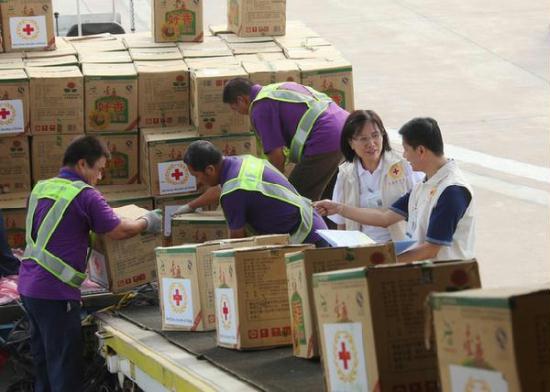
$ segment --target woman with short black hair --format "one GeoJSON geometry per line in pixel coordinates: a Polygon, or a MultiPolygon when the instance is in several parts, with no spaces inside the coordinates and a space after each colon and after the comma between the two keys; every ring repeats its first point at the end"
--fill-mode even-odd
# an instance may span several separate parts
{"type": "MultiPolygon", "coordinates": [[[[341,136],[341,150],[346,161],[339,167],[339,171],[333,194],[333,200],[350,206],[375,208],[388,207],[401,196],[411,190],[414,184],[422,180],[425,174],[413,171],[409,163],[402,157],[391,149],[389,138],[381,119],[377,113],[371,110],[356,110],[349,115],[344,125],[341,136]]],[[[386,228],[364,225],[337,215],[331,215],[330,219],[336,223],[340,229],[355,230],[360,230],[377,242],[397,241],[405,238],[406,222],[399,222],[386,228]]]]}

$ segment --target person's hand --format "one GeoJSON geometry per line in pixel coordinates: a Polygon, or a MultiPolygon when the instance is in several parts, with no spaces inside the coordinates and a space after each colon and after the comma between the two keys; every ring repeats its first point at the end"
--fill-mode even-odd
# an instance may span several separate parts
{"type": "Polygon", "coordinates": [[[174,211],[173,216],[189,213],[191,213],[195,211],[196,210],[189,206],[189,204],[186,204],[181,206],[174,211]]]}
{"type": "Polygon", "coordinates": [[[153,234],[160,234],[162,230],[162,213],[160,209],[156,209],[148,212],[144,215],[139,218],[144,220],[147,222],[147,226],[143,232],[153,234]]]}
{"type": "Polygon", "coordinates": [[[325,216],[329,215],[340,214],[343,208],[343,205],[339,203],[326,199],[324,200],[318,201],[313,203],[313,205],[316,210],[320,215],[325,216]]]}

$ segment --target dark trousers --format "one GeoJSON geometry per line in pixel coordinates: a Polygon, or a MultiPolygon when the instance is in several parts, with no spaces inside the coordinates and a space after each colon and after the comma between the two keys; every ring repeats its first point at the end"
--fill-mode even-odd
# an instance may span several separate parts
{"type": "Polygon", "coordinates": [[[31,329],[31,348],[35,371],[35,392],[73,392],[82,390],[83,378],[83,345],[82,341],[80,312],[81,306],[79,301],[53,300],[40,299],[21,296],[22,301],[29,317],[31,329]]]}
{"type": "MultiPolygon", "coordinates": [[[[320,154],[314,156],[302,157],[301,161],[294,167],[288,178],[289,181],[301,195],[313,201],[319,200],[324,193],[330,198],[332,197],[332,189],[326,189],[331,184],[331,180],[337,173],[339,164],[342,162],[342,152],[338,151],[320,154]]],[[[331,186],[334,187],[334,181],[331,186]]]]}
{"type": "Polygon", "coordinates": [[[0,211],[0,277],[4,276],[17,274],[19,269],[19,263],[18,259],[14,256],[9,245],[7,241],[7,237],[1,210],[0,211]]]}

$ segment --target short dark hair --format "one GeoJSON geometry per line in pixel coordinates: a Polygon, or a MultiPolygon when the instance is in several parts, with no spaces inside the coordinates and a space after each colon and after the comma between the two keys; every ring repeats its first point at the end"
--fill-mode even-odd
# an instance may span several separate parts
{"type": "Polygon", "coordinates": [[[88,166],[93,167],[100,158],[103,157],[110,160],[111,155],[105,143],[95,136],[89,135],[79,137],[72,141],[65,151],[62,164],[65,166],[75,166],[79,160],[84,159],[88,165],[88,166]]]}
{"type": "Polygon", "coordinates": [[[372,110],[355,110],[347,118],[344,124],[341,136],[340,144],[342,152],[346,161],[351,162],[355,159],[356,155],[355,151],[351,148],[350,143],[351,139],[357,135],[360,134],[364,126],[369,123],[380,132],[383,138],[383,151],[391,151],[391,148],[388,135],[381,119],[377,113],[372,110]]]}
{"type": "Polygon", "coordinates": [[[398,133],[403,137],[403,141],[415,149],[421,145],[431,151],[437,156],[442,156],[444,153],[444,145],[440,129],[436,120],[429,117],[417,117],[409,121],[402,126],[398,133]]]}
{"type": "Polygon", "coordinates": [[[220,163],[223,157],[223,155],[219,149],[214,146],[211,142],[204,140],[199,140],[191,143],[188,147],[183,159],[185,164],[189,166],[194,170],[204,172],[207,166],[212,165],[216,165],[220,163]]]}
{"type": "Polygon", "coordinates": [[[241,78],[234,78],[227,83],[224,88],[223,93],[223,103],[228,104],[232,104],[236,103],[239,96],[249,96],[251,92],[251,88],[253,84],[249,79],[241,78]]]}

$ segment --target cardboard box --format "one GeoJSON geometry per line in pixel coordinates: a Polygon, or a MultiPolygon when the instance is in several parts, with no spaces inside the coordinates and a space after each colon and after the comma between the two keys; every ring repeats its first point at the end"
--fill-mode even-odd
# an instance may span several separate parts
{"type": "Polygon", "coordinates": [[[132,131],[138,126],[138,90],[137,73],[133,64],[87,64],[82,65],[85,82],[85,108],[86,120],[85,124],[86,132],[117,131],[132,131]]]}
{"type": "Polygon", "coordinates": [[[332,60],[336,60],[340,59],[344,57],[342,53],[337,49],[333,46],[322,46],[300,47],[287,47],[283,47],[283,51],[286,57],[290,59],[297,60],[323,60],[327,61],[332,60]]]}
{"type": "Polygon", "coordinates": [[[88,63],[97,64],[109,64],[132,63],[133,61],[128,51],[97,52],[93,52],[81,52],[79,55],[79,62],[82,64],[88,63]]]}
{"type": "Polygon", "coordinates": [[[151,28],[155,42],[199,42],[203,40],[203,2],[200,0],[151,0],[152,14],[152,19],[151,28]]]}
{"type": "Polygon", "coordinates": [[[30,125],[29,106],[29,82],[26,73],[21,69],[3,70],[0,74],[0,137],[8,135],[16,135],[26,133],[29,129],[30,125]]]}
{"type": "Polygon", "coordinates": [[[177,47],[175,42],[155,42],[152,36],[150,31],[145,31],[143,32],[139,32],[124,34],[120,35],[124,44],[128,49],[135,48],[158,48],[177,47]]]}
{"type": "Polygon", "coordinates": [[[240,36],[259,36],[266,35],[271,36],[284,35],[286,24],[286,0],[228,0],[227,11],[228,9],[228,18],[227,27],[236,34],[240,36]]]}
{"type": "Polygon", "coordinates": [[[30,52],[26,52],[22,53],[26,59],[44,58],[51,57],[57,57],[71,55],[76,55],[77,53],[73,46],[61,37],[55,37],[55,46],[56,46],[55,50],[42,51],[30,52]]]}
{"type": "Polygon", "coordinates": [[[204,139],[210,141],[226,155],[238,155],[247,154],[256,155],[256,141],[253,133],[249,133],[211,137],[200,137],[194,127],[181,127],[178,132],[174,132],[177,128],[163,128],[163,132],[142,132],[141,141],[141,171],[142,181],[149,186],[152,196],[160,196],[172,194],[187,194],[199,192],[203,190],[197,183],[194,177],[190,175],[186,165],[182,160],[189,144],[196,140],[204,139]]]}
{"type": "Polygon", "coordinates": [[[31,192],[31,177],[30,154],[29,144],[27,136],[22,135],[18,136],[4,137],[0,138],[0,194],[8,193],[31,192]]]}
{"type": "Polygon", "coordinates": [[[279,52],[275,53],[266,53],[246,54],[236,55],[235,58],[241,62],[263,62],[268,61],[266,62],[277,61],[289,61],[295,64],[294,60],[290,60],[285,57],[284,53],[279,52]]]}
{"type": "Polygon", "coordinates": [[[118,185],[135,184],[139,182],[139,168],[138,157],[139,153],[138,142],[138,131],[133,132],[115,133],[104,133],[96,135],[105,142],[111,154],[111,158],[107,161],[102,180],[97,184],[102,185],[118,185]]]}
{"type": "Polygon", "coordinates": [[[350,63],[344,59],[337,60],[309,60],[297,61],[301,71],[302,84],[312,87],[317,90],[326,94],[330,97],[341,107],[350,112],[354,109],[354,97],[352,67],[350,63]]]}
{"type": "Polygon", "coordinates": [[[222,211],[219,210],[215,211],[210,211],[190,213],[172,217],[171,224],[171,240],[172,244],[176,245],[198,243],[202,243],[207,241],[218,240],[229,238],[229,233],[225,218],[222,211]]]}
{"type": "Polygon", "coordinates": [[[199,43],[178,43],[178,47],[184,58],[216,57],[233,56],[232,52],[227,45],[226,42],[215,36],[204,37],[204,41],[199,43]]]}
{"type": "Polygon", "coordinates": [[[243,67],[249,75],[250,80],[255,84],[259,84],[264,86],[269,84],[283,82],[292,82],[301,83],[301,77],[300,70],[296,64],[296,63],[290,60],[281,60],[279,61],[267,61],[259,62],[243,61],[242,65],[243,67]]]}
{"type": "Polygon", "coordinates": [[[189,144],[199,138],[194,128],[191,127],[181,128],[179,133],[156,133],[142,132],[140,147],[141,149],[140,170],[142,182],[148,186],[152,195],[157,196],[172,194],[196,193],[200,190],[197,185],[195,177],[191,176],[183,160],[184,154],[189,144]]]}
{"type": "MultiPolygon", "coordinates": [[[[177,208],[188,203],[199,196],[200,196],[199,192],[198,193],[192,194],[177,196],[170,196],[156,197],[154,198],[155,208],[162,210],[163,222],[163,246],[172,246],[172,217],[177,209],[177,208]]],[[[201,208],[204,211],[215,211],[218,207],[217,202],[216,204],[201,208]]]]}
{"type": "Polygon", "coordinates": [[[439,293],[433,295],[431,301],[433,312],[441,386],[443,391],[550,391],[550,341],[549,337],[550,323],[550,288],[547,284],[542,287],[503,288],[470,290],[454,293],[439,293]]]}
{"type": "Polygon", "coordinates": [[[6,52],[21,51],[50,50],[55,49],[55,38],[53,24],[52,0],[3,0],[0,4],[0,13],[2,17],[1,23],[2,27],[3,47],[6,52]]]}
{"type": "Polygon", "coordinates": [[[294,356],[304,358],[313,358],[319,356],[319,341],[313,297],[312,275],[315,273],[382,264],[389,264],[396,263],[396,258],[393,243],[388,244],[349,248],[328,248],[310,249],[294,254],[286,255],[286,266],[288,282],[288,293],[291,309],[291,322],[293,350],[294,356]]]}
{"type": "Polygon", "coordinates": [[[127,51],[123,42],[113,35],[109,37],[105,37],[108,39],[90,39],[74,40],[70,41],[71,44],[77,52],[79,56],[84,53],[89,52],[94,52],[92,53],[102,52],[127,51]]]}
{"type": "Polygon", "coordinates": [[[248,78],[246,71],[240,66],[227,66],[222,68],[194,69],[191,73],[190,107],[192,124],[197,127],[199,134],[204,135],[219,135],[229,133],[242,133],[251,129],[250,122],[248,117],[237,113],[231,110],[229,105],[223,103],[223,89],[226,83],[230,80],[237,77],[248,78]]]}
{"type": "Polygon", "coordinates": [[[44,67],[61,66],[65,66],[78,65],[78,60],[75,55],[63,55],[65,56],[51,57],[42,57],[32,58],[24,60],[25,67],[44,67]]]}
{"type": "Polygon", "coordinates": [[[30,99],[31,131],[32,135],[61,133],[72,134],[82,134],[84,130],[84,83],[82,74],[77,66],[61,66],[57,67],[31,67],[26,70],[30,80],[30,99]]]}
{"type": "Polygon", "coordinates": [[[31,141],[32,161],[32,172],[33,184],[40,180],[52,178],[56,176],[62,166],[63,159],[66,149],[73,140],[82,135],[66,134],[54,134],[50,135],[37,135],[32,137],[31,141]]]}
{"type": "Polygon", "coordinates": [[[208,30],[212,36],[217,36],[221,34],[227,34],[232,33],[228,27],[227,24],[219,24],[217,25],[210,25],[208,26],[208,30]]]}
{"type": "Polygon", "coordinates": [[[187,126],[190,124],[189,107],[189,73],[187,65],[181,59],[177,62],[156,61],[153,65],[151,61],[144,64],[136,61],[135,65],[138,75],[138,82],[139,128],[170,126],[187,126]]]}
{"type": "Polygon", "coordinates": [[[275,42],[282,48],[314,48],[322,46],[332,46],[332,44],[324,38],[320,37],[315,33],[315,36],[301,35],[290,35],[288,34],[284,36],[275,37],[275,42]]]}
{"type": "MultiPolygon", "coordinates": [[[[89,278],[95,282],[115,293],[125,291],[156,280],[156,270],[154,249],[161,245],[161,235],[140,234],[129,239],[123,240],[112,240],[103,235],[96,236],[88,265],[89,278]]],[[[135,220],[144,215],[148,211],[133,205],[129,205],[115,209],[116,214],[122,218],[135,220]]]]}
{"type": "Polygon", "coordinates": [[[130,56],[132,57],[133,61],[154,61],[177,60],[182,60],[183,58],[182,54],[177,47],[169,47],[165,48],[133,48],[129,49],[130,56]]]}
{"type": "Polygon", "coordinates": [[[475,260],[462,261],[384,265],[313,274],[313,289],[326,385],[328,391],[344,390],[385,391],[439,391],[436,350],[425,348],[425,327],[429,319],[425,319],[428,295],[433,292],[454,291],[480,287],[478,267],[475,260]]]}
{"type": "Polygon", "coordinates": [[[268,53],[281,53],[283,52],[280,46],[278,46],[274,41],[270,41],[266,42],[262,42],[246,43],[247,42],[239,43],[228,43],[228,46],[232,51],[234,55],[245,54],[268,53]]]}
{"type": "Polygon", "coordinates": [[[218,36],[223,40],[229,44],[236,43],[248,43],[271,42],[275,42],[274,37],[270,36],[265,36],[251,37],[247,36],[243,37],[244,36],[239,36],[233,33],[219,33],[218,36]]]}
{"type": "Polygon", "coordinates": [[[222,57],[217,57],[195,58],[186,58],[185,62],[188,66],[190,70],[206,68],[216,68],[221,65],[226,66],[241,66],[241,61],[235,56],[226,56],[222,57]]]}
{"type": "Polygon", "coordinates": [[[240,248],[229,250],[221,250],[213,252],[213,278],[215,290],[215,300],[217,323],[217,346],[241,350],[291,345],[290,313],[287,293],[287,281],[285,267],[285,254],[309,248],[314,245],[302,244],[304,245],[292,245],[240,248]]]}
{"type": "Polygon", "coordinates": [[[114,186],[99,186],[98,189],[100,190],[110,206],[114,208],[122,207],[126,205],[132,204],[147,210],[154,210],[153,198],[149,194],[146,188],[141,185],[116,185],[114,186]]]}
{"type": "Polygon", "coordinates": [[[0,70],[9,70],[20,69],[24,69],[24,63],[22,58],[20,57],[9,57],[5,58],[4,55],[0,55],[0,70]]]}
{"type": "Polygon", "coordinates": [[[28,193],[16,193],[0,195],[0,208],[4,222],[4,226],[8,244],[11,249],[24,249],[26,245],[26,239],[25,235],[26,231],[26,225],[27,205],[28,193]]]}
{"type": "Polygon", "coordinates": [[[236,239],[227,239],[207,242],[200,244],[191,244],[172,247],[156,248],[157,271],[159,282],[159,292],[161,311],[162,329],[174,331],[206,331],[216,329],[216,323],[214,293],[214,288],[212,276],[212,252],[217,250],[259,245],[288,245],[288,235],[269,235],[236,239]]]}

